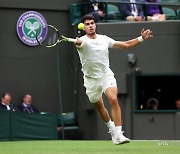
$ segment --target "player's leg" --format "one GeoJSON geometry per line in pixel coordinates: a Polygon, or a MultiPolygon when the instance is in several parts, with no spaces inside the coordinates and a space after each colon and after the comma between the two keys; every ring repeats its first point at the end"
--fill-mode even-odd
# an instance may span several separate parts
{"type": "Polygon", "coordinates": [[[102,87],[100,83],[101,83],[101,79],[89,78],[85,76],[84,77],[84,85],[86,88],[86,93],[89,99],[92,104],[93,105],[94,105],[101,118],[102,118],[105,123],[109,122],[110,121],[110,117],[108,112],[105,107],[104,104],[102,97],[103,92],[102,87]]]}
{"type": "MultiPolygon", "coordinates": [[[[111,134],[112,140],[114,144],[117,144],[116,140],[115,127],[114,122],[111,121],[109,114],[107,110],[104,105],[103,99],[102,98],[102,94],[104,91],[105,88],[106,90],[108,86],[109,88],[109,83],[108,81],[107,85],[103,79],[105,78],[100,79],[86,78],[88,77],[84,76],[84,85],[86,88],[86,93],[90,101],[95,107],[100,116],[103,120],[109,129],[109,133],[111,134]]],[[[113,77],[111,75],[110,80],[112,77],[114,80],[115,85],[116,83],[116,82],[113,75],[113,77]]],[[[106,78],[105,79],[106,81],[106,78]]]]}
{"type": "Polygon", "coordinates": [[[102,97],[101,97],[99,101],[95,103],[92,104],[95,106],[95,107],[100,116],[104,122],[107,126],[109,130],[110,136],[111,134],[112,142],[115,144],[117,144],[116,140],[115,127],[114,122],[112,122],[108,112],[104,105],[104,103],[102,97]]]}
{"type": "Polygon", "coordinates": [[[115,125],[115,129],[117,136],[116,144],[128,143],[129,141],[130,140],[123,135],[122,126],[121,114],[121,110],[118,100],[117,96],[118,90],[116,86],[113,87],[109,87],[105,92],[106,96],[107,96],[111,106],[111,111],[112,117],[114,121],[115,125]]]}
{"type": "Polygon", "coordinates": [[[102,97],[101,97],[99,101],[95,103],[92,104],[95,106],[95,107],[100,116],[106,124],[107,123],[110,121],[110,117],[108,112],[104,105],[104,103],[102,97]]]}
{"type": "Polygon", "coordinates": [[[117,95],[117,87],[109,87],[105,92],[106,96],[107,96],[111,106],[111,112],[113,120],[114,120],[115,126],[122,126],[121,115],[121,109],[118,102],[117,95]]]}

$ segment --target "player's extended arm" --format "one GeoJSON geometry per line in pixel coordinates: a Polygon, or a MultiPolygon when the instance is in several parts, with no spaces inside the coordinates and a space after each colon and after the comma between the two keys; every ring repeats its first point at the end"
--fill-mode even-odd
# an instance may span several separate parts
{"type": "Polygon", "coordinates": [[[137,38],[126,41],[116,41],[113,47],[113,48],[128,49],[134,47],[145,40],[154,36],[152,34],[152,31],[149,29],[146,30],[142,29],[141,34],[141,36],[137,37],[137,38]]]}

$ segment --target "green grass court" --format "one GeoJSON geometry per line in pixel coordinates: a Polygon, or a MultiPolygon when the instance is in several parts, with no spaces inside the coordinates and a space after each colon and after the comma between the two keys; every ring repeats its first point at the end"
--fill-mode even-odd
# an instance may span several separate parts
{"type": "Polygon", "coordinates": [[[0,142],[0,154],[179,154],[180,152],[180,140],[178,141],[168,141],[170,140],[162,141],[132,141],[128,144],[117,145],[113,145],[111,141],[99,141],[87,140],[89,141],[83,140],[58,140],[54,141],[50,140],[52,141],[22,141],[0,142]]]}

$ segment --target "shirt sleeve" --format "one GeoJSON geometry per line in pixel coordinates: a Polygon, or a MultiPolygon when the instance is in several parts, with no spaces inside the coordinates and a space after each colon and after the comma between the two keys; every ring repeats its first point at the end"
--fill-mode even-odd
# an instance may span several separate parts
{"type": "Polygon", "coordinates": [[[107,36],[105,36],[108,43],[108,47],[111,48],[114,46],[115,42],[115,40],[107,36]]]}

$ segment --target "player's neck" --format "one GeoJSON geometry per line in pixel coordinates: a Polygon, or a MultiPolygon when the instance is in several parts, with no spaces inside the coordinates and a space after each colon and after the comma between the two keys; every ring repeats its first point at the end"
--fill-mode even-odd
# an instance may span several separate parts
{"type": "Polygon", "coordinates": [[[96,39],[97,37],[96,33],[92,34],[86,34],[87,37],[91,39],[96,39]]]}

